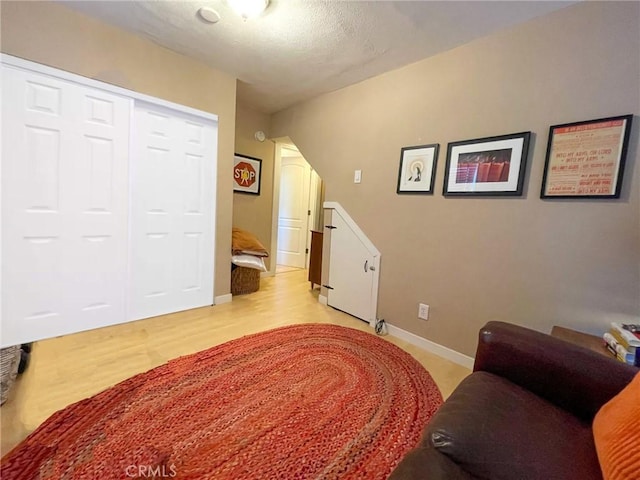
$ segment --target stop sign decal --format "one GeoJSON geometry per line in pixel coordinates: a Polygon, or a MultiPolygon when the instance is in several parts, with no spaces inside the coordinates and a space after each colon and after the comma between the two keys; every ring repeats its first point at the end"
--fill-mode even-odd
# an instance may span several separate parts
{"type": "Polygon", "coordinates": [[[235,181],[241,186],[246,187],[250,187],[255,183],[256,179],[256,172],[252,165],[245,162],[240,162],[235,166],[234,177],[235,181]]]}
{"type": "Polygon", "coordinates": [[[243,157],[236,155],[233,172],[234,180],[234,190],[236,191],[259,194],[260,182],[259,174],[260,175],[261,160],[247,157],[243,157]]]}

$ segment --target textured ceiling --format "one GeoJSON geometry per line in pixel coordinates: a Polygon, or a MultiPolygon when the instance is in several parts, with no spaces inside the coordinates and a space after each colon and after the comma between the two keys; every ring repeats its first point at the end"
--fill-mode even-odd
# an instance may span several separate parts
{"type": "Polygon", "coordinates": [[[360,1],[272,0],[268,8],[261,17],[244,21],[231,11],[224,0],[194,1],[62,1],[70,8],[147,38],[160,45],[203,62],[238,78],[238,100],[268,114],[321,94],[332,91],[456,47],[491,33],[545,14],[571,4],[576,1],[513,1],[360,1]],[[213,7],[222,17],[217,24],[205,24],[196,13],[201,6],[213,7]]]}

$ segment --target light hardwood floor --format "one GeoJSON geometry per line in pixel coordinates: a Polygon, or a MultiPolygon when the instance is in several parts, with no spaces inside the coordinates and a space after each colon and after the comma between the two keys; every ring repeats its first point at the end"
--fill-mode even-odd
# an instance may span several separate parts
{"type": "MultiPolygon", "coordinates": [[[[329,323],[374,332],[366,323],[319,303],[317,290],[310,290],[306,269],[288,272],[262,279],[260,291],[252,294],[234,297],[233,302],[129,323],[37,342],[33,348],[31,365],[15,384],[6,403],[0,409],[1,452],[3,456],[54,412],[70,404],[95,394],[127,378],[162,364],[170,359],[203,350],[238,337],[290,324],[307,323],[329,323]]],[[[470,370],[390,336],[384,337],[409,352],[431,373],[445,399],[470,370]]]]}

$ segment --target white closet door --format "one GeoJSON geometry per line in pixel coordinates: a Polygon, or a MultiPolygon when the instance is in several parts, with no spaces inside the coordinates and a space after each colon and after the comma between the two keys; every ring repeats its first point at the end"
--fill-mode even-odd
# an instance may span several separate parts
{"type": "Polygon", "coordinates": [[[128,159],[131,100],[115,95],[42,75],[3,66],[2,71],[2,315],[2,346],[11,345],[99,327],[125,320],[125,290],[126,284],[128,159]]]}
{"type": "Polygon", "coordinates": [[[131,207],[130,292],[129,319],[139,319],[213,304],[215,181],[215,163],[217,148],[217,123],[138,101],[135,107],[134,122],[136,126],[133,142],[131,207]]]}

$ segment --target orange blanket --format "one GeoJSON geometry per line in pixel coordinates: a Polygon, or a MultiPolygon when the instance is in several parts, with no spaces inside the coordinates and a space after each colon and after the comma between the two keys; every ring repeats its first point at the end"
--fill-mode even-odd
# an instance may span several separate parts
{"type": "Polygon", "coordinates": [[[232,233],[232,254],[236,255],[239,254],[246,254],[264,257],[268,257],[269,253],[255,235],[249,232],[233,226],[232,233]]]}

